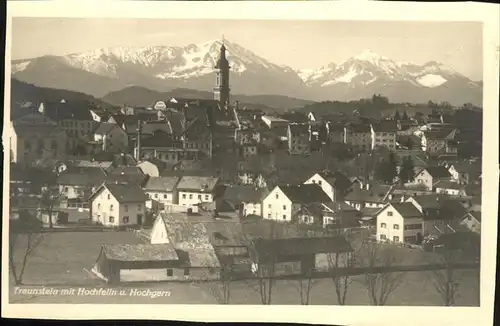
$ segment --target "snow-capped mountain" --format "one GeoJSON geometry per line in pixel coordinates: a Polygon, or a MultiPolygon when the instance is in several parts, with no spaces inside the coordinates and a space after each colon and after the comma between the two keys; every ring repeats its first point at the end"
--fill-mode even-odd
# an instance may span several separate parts
{"type": "MultiPolygon", "coordinates": [[[[379,93],[386,95],[393,101],[446,101],[459,104],[464,102],[481,103],[482,86],[449,68],[434,61],[421,66],[409,63],[395,62],[388,58],[367,50],[339,64],[333,63],[318,69],[305,69],[295,70],[289,67],[273,63],[235,43],[225,40],[227,56],[231,66],[230,84],[233,94],[259,95],[266,94],[290,96],[313,100],[353,100],[379,93]]],[[[40,86],[74,90],[100,97],[112,91],[135,85],[158,91],[164,91],[179,87],[210,91],[214,83],[213,67],[219,55],[221,40],[213,40],[198,44],[192,44],[185,46],[119,47],[105,48],[82,53],[76,53],[63,56],[48,56],[27,60],[17,60],[12,62],[12,74],[14,78],[40,86]]]]}

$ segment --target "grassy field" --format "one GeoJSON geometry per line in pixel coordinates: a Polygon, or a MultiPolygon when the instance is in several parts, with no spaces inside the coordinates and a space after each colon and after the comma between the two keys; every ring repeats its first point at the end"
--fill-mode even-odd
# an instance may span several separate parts
{"type": "MultiPolygon", "coordinates": [[[[110,232],[68,232],[46,233],[43,241],[28,262],[24,278],[25,288],[50,288],[59,290],[84,287],[88,289],[97,288],[108,288],[105,284],[87,271],[91,269],[103,244],[124,244],[143,243],[133,232],[110,232]]],[[[11,286],[10,303],[145,303],[196,304],[213,304],[217,303],[212,293],[213,286],[184,283],[162,283],[150,284],[142,283],[110,288],[117,291],[124,290],[126,295],[73,296],[65,295],[38,295],[14,294],[15,287],[11,286]],[[171,295],[158,297],[129,295],[132,289],[169,291],[171,295]]],[[[440,298],[425,272],[410,272],[405,275],[404,282],[388,300],[388,305],[441,305],[440,298]]],[[[474,306],[479,304],[478,293],[479,278],[477,271],[463,270],[459,272],[460,294],[456,305],[474,306]]],[[[277,281],[273,291],[272,304],[300,304],[300,297],[297,289],[298,281],[286,280],[288,281],[277,281]]],[[[236,282],[232,286],[230,304],[260,304],[259,294],[255,283],[236,282]]],[[[331,279],[316,280],[312,290],[310,304],[337,304],[331,279]]],[[[349,291],[347,301],[348,305],[365,305],[369,304],[365,290],[361,284],[362,276],[355,276],[349,291]]],[[[417,262],[422,261],[424,253],[418,250],[400,248],[398,256],[404,257],[404,263],[417,262]]]]}

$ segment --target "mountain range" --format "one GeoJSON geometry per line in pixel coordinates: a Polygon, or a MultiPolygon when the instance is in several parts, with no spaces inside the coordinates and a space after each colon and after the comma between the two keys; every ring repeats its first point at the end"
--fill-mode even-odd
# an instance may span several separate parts
{"type": "MultiPolygon", "coordinates": [[[[326,100],[347,101],[370,97],[374,94],[382,94],[394,102],[426,103],[430,100],[434,102],[447,102],[457,105],[469,102],[478,105],[482,105],[482,82],[472,80],[449,67],[437,62],[429,62],[423,65],[397,62],[368,50],[339,64],[332,63],[318,69],[296,69],[270,62],[238,44],[225,40],[227,56],[231,66],[230,82],[232,94],[257,95],[277,95],[304,99],[310,101],[322,101],[326,100]]],[[[163,93],[180,88],[211,92],[214,82],[213,66],[219,54],[221,41],[215,40],[202,43],[183,46],[120,47],[104,48],[82,53],[77,53],[60,56],[47,56],[12,61],[12,77],[38,86],[72,90],[82,92],[97,97],[104,97],[109,93],[132,87],[141,87],[163,93]]]]}

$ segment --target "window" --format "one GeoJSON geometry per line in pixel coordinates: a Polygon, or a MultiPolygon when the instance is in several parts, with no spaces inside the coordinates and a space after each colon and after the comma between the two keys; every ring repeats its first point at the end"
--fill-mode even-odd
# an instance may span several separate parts
{"type": "Polygon", "coordinates": [[[127,212],[128,212],[128,205],[124,205],[124,211],[127,212]]]}
{"type": "Polygon", "coordinates": [[[126,223],[130,222],[129,221],[129,217],[128,216],[124,216],[123,218],[123,222],[126,223]]]}
{"type": "Polygon", "coordinates": [[[270,218],[271,218],[271,213],[268,213],[267,217],[270,218]]]}
{"type": "Polygon", "coordinates": [[[322,184],[322,181],[320,181],[322,180],[318,181],[318,183],[321,187],[322,184]]]}
{"type": "Polygon", "coordinates": [[[140,204],[138,204],[137,210],[140,211],[142,210],[142,205],[140,204]]]}
{"type": "Polygon", "coordinates": [[[387,227],[386,223],[381,223],[381,228],[386,228],[387,227]]]}
{"type": "Polygon", "coordinates": [[[398,224],[394,224],[393,227],[394,228],[392,229],[399,230],[399,225],[398,224]]]}
{"type": "Polygon", "coordinates": [[[97,209],[100,210],[101,206],[101,205],[99,202],[97,205],[97,209]]]}
{"type": "Polygon", "coordinates": [[[286,215],[284,214],[282,215],[284,220],[286,220],[286,215]]]}
{"type": "Polygon", "coordinates": [[[286,205],[283,205],[283,210],[286,210],[286,205]]]}
{"type": "Polygon", "coordinates": [[[107,199],[110,199],[110,194],[108,194],[107,197],[107,199]]]}
{"type": "Polygon", "coordinates": [[[156,198],[158,198],[158,194],[156,193],[154,194],[154,198],[158,199],[156,198]]]}
{"type": "Polygon", "coordinates": [[[380,236],[380,240],[386,240],[387,239],[386,235],[382,234],[380,236]]]}
{"type": "Polygon", "coordinates": [[[167,269],[167,275],[168,277],[172,277],[173,275],[173,270],[171,269],[167,269]]]}
{"type": "Polygon", "coordinates": [[[272,205],[270,204],[268,204],[268,208],[271,209],[272,207],[272,205]]]}
{"type": "Polygon", "coordinates": [[[189,199],[192,199],[193,195],[191,194],[189,194],[189,199]]]}
{"type": "Polygon", "coordinates": [[[198,195],[198,199],[201,200],[202,200],[202,195],[198,195]]]}
{"type": "Polygon", "coordinates": [[[393,239],[394,242],[399,242],[399,237],[398,236],[394,236],[393,239]]]}
{"type": "Polygon", "coordinates": [[[64,187],[64,192],[67,193],[68,193],[69,190],[68,187],[64,187]]]}
{"type": "Polygon", "coordinates": [[[209,200],[209,195],[205,195],[205,200],[209,201],[207,200],[209,200]]]}
{"type": "Polygon", "coordinates": [[[182,194],[182,198],[185,199],[186,199],[186,194],[182,194]]]}
{"type": "Polygon", "coordinates": [[[113,205],[110,205],[110,211],[113,211],[113,205]]]}
{"type": "Polygon", "coordinates": [[[467,219],[470,221],[472,220],[471,216],[469,215],[467,219]]]}
{"type": "Polygon", "coordinates": [[[190,268],[184,268],[184,275],[187,276],[190,274],[189,269],[190,268]]]}
{"type": "Polygon", "coordinates": [[[393,216],[393,212],[392,211],[388,211],[387,214],[387,216],[393,216]]]}
{"type": "Polygon", "coordinates": [[[279,195],[280,194],[276,193],[275,198],[278,199],[279,199],[279,195]]]}
{"type": "Polygon", "coordinates": [[[109,222],[112,223],[114,223],[114,217],[112,216],[109,217],[109,222]]]}
{"type": "Polygon", "coordinates": [[[167,199],[168,195],[167,197],[167,194],[164,194],[163,197],[165,199],[167,199]]]}

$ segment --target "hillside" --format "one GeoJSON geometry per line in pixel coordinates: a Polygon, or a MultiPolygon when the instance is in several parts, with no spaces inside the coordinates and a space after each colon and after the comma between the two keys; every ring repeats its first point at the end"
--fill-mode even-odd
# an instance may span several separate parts
{"type": "MultiPolygon", "coordinates": [[[[225,39],[226,55],[231,67],[230,87],[233,93],[259,97],[264,94],[307,99],[311,101],[351,101],[377,94],[383,94],[395,102],[425,103],[430,100],[436,102],[448,101],[455,106],[469,102],[479,106],[482,102],[482,82],[473,80],[442,63],[431,61],[421,65],[396,61],[368,50],[339,63],[332,62],[320,68],[304,67],[300,69],[272,62],[233,42],[225,39]]],[[[90,51],[59,56],[43,56],[38,58],[14,60],[12,64],[12,76],[20,80],[44,87],[61,88],[82,92],[98,97],[132,86],[138,86],[159,92],[171,91],[179,88],[200,90],[210,92],[215,83],[214,68],[221,46],[221,40],[210,40],[202,43],[183,46],[168,46],[164,45],[141,47],[123,46],[95,49],[90,51]]],[[[266,98],[248,102],[278,107],[292,106],[266,98]]]]}
{"type": "MultiPolygon", "coordinates": [[[[183,88],[179,88],[166,92],[160,92],[137,86],[130,86],[119,91],[111,92],[104,96],[101,100],[114,105],[121,105],[140,106],[144,107],[152,105],[155,101],[162,100],[167,100],[173,97],[209,99],[213,99],[213,93],[205,91],[200,91],[183,88]]],[[[239,101],[242,106],[257,108],[258,107],[268,110],[284,111],[290,109],[296,109],[315,102],[285,96],[275,95],[232,95],[232,101],[239,101]]]]}

